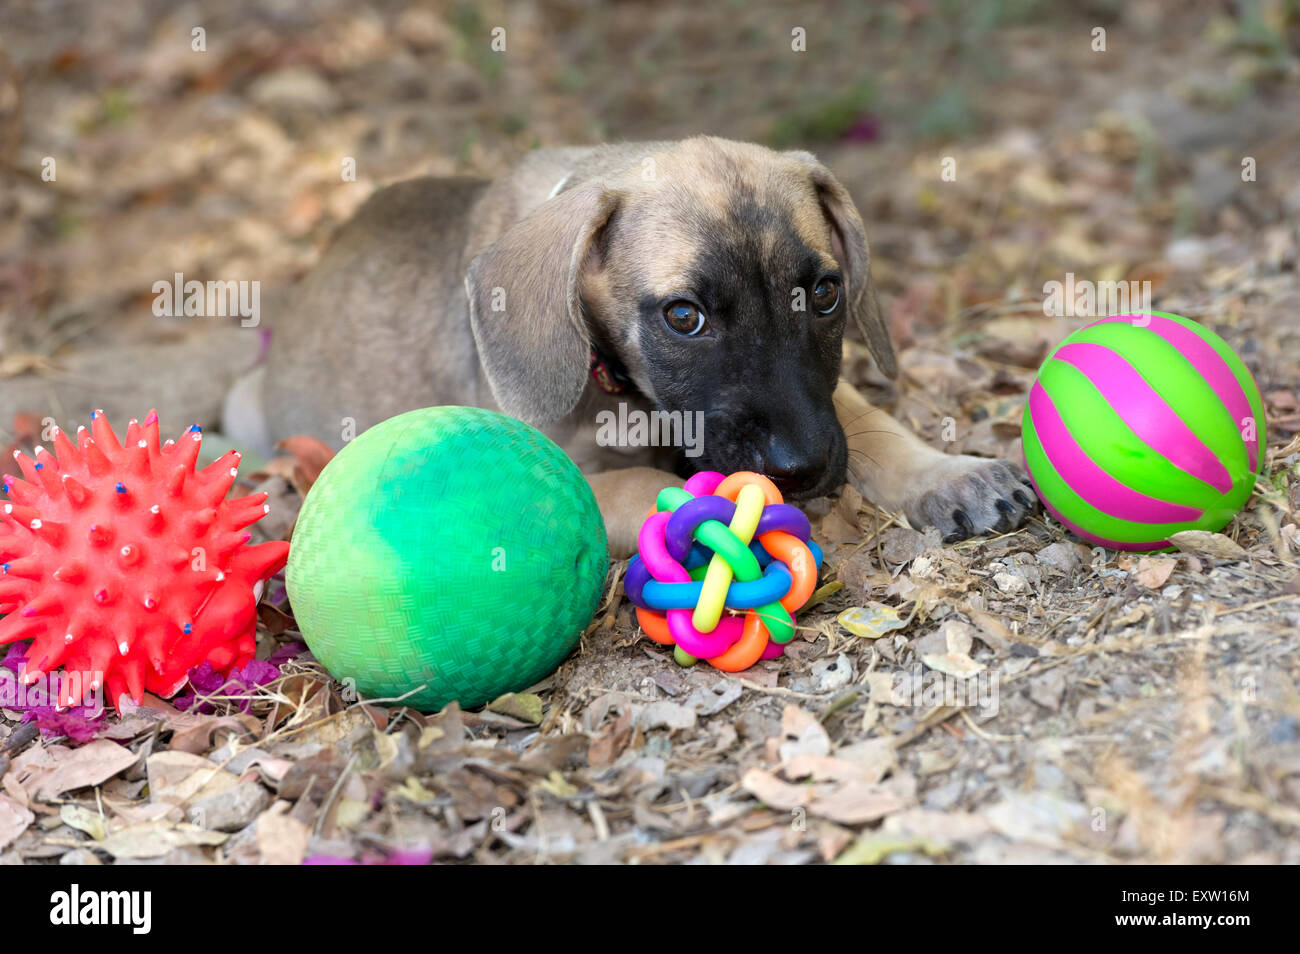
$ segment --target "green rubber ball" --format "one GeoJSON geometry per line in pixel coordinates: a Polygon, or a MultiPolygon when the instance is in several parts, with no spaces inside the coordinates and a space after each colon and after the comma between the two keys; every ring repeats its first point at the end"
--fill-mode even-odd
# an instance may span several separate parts
{"type": "Polygon", "coordinates": [[[293,533],[286,574],[290,604],[308,646],[329,672],[367,698],[403,698],[401,703],[432,712],[455,700],[467,709],[527,687],[551,673],[571,650],[597,607],[608,567],[606,534],[592,490],[575,465],[558,446],[533,427],[494,411],[445,405],[411,411],[382,422],[354,439],[326,466],[305,499],[293,533]]]}

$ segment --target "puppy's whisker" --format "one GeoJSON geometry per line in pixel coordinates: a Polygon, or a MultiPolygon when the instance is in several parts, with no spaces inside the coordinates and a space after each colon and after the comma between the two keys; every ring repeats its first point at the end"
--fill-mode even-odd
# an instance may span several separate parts
{"type": "Polygon", "coordinates": [[[882,413],[881,409],[879,408],[872,407],[854,417],[843,425],[846,427],[855,424],[862,419],[862,418],[874,413],[882,413]]]}
{"type": "Polygon", "coordinates": [[[854,454],[859,455],[872,465],[878,469],[882,469],[880,463],[874,458],[859,449],[854,449],[849,452],[848,466],[852,465],[854,454]]]}
{"type": "Polygon", "coordinates": [[[850,433],[846,432],[846,438],[851,438],[873,434],[892,434],[895,432],[885,429],[868,429],[850,433]]]}

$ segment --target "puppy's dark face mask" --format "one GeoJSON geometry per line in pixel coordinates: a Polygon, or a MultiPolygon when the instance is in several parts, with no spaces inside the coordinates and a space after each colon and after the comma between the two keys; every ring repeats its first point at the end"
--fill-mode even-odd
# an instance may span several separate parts
{"type": "Polygon", "coordinates": [[[706,178],[685,188],[639,191],[621,202],[594,245],[597,279],[589,305],[600,346],[618,356],[639,388],[660,410],[690,415],[703,424],[699,446],[681,458],[686,470],[755,471],[768,475],[793,500],[832,492],[845,481],[847,457],[845,433],[837,421],[832,396],[839,377],[842,336],[850,306],[849,277],[836,254],[835,231],[808,176],[788,177],[783,189],[757,190],[745,176],[734,174],[717,183],[706,178]],[[608,308],[621,314],[610,322],[608,308]]]}
{"type": "Polygon", "coordinates": [[[665,293],[643,288],[636,304],[643,370],[658,408],[695,415],[703,424],[699,455],[687,460],[694,468],[728,472],[750,470],[768,475],[786,495],[795,498],[825,494],[843,483],[847,446],[831,400],[839,374],[844,317],[843,278],[836,262],[808,247],[780,215],[752,206],[738,208],[734,219],[713,223],[682,286],[665,293]]]}

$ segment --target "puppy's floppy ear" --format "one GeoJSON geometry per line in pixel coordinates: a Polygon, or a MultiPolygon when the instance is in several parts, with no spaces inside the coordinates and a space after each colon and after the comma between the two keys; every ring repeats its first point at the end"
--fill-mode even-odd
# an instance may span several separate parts
{"type": "Polygon", "coordinates": [[[564,416],[576,405],[586,384],[590,365],[590,337],[584,322],[579,295],[579,274],[594,236],[604,225],[617,204],[617,195],[597,182],[581,185],[543,203],[478,254],[470,263],[465,281],[474,337],[493,395],[504,412],[532,424],[544,424],[564,416]]]}
{"type": "Polygon", "coordinates": [[[802,163],[810,174],[823,211],[830,224],[833,253],[846,272],[849,311],[865,340],[881,372],[891,378],[897,377],[897,363],[887,324],[882,314],[870,276],[869,256],[864,225],[848,191],[816,157],[804,150],[785,153],[802,163]]]}

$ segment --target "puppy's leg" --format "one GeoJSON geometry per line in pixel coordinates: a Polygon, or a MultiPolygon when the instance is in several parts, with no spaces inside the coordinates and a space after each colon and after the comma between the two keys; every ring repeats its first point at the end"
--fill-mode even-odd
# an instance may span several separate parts
{"type": "Polygon", "coordinates": [[[866,498],[888,510],[903,510],[913,527],[937,526],[948,543],[988,531],[1005,532],[1021,525],[1034,508],[1036,496],[1022,468],[1013,462],[962,455],[947,455],[929,446],[886,412],[872,405],[849,383],[841,379],[834,396],[838,419],[846,432],[851,480],[866,498]]]}
{"type": "Polygon", "coordinates": [[[638,532],[659,491],[668,486],[682,487],[683,480],[670,473],[647,467],[630,467],[585,476],[594,492],[606,529],[610,556],[614,559],[626,559],[636,551],[638,532]]]}

